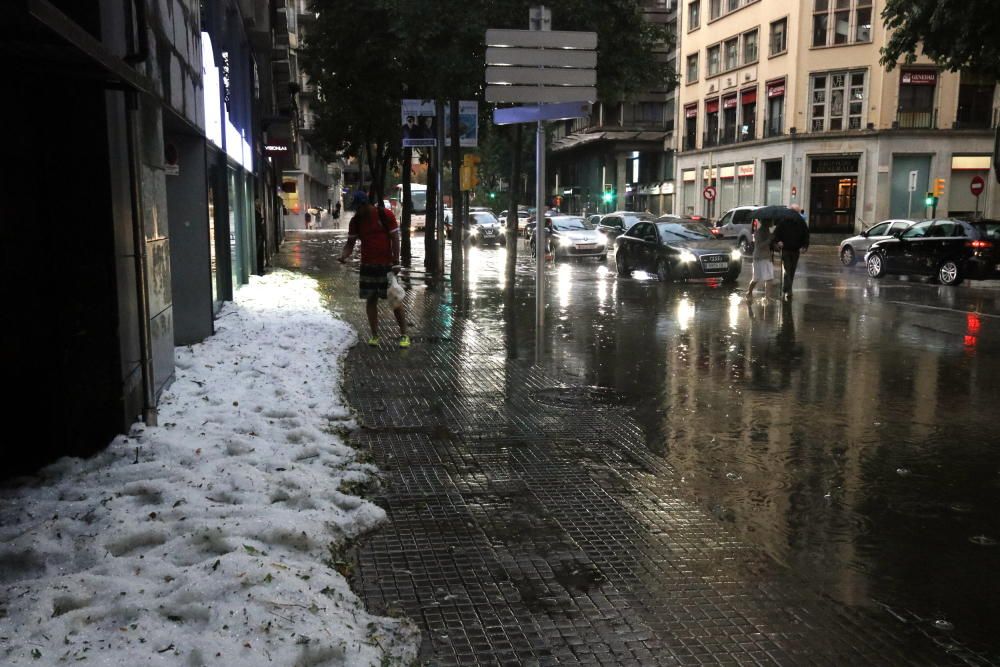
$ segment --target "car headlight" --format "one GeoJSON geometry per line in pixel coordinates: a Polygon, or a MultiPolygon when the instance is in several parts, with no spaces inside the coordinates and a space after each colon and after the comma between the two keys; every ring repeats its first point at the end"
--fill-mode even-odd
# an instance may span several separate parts
{"type": "Polygon", "coordinates": [[[692,262],[696,261],[696,256],[692,253],[686,250],[680,252],[679,260],[684,263],[692,262]]]}
{"type": "Polygon", "coordinates": [[[469,229],[469,234],[474,236],[479,234],[479,230],[477,227],[473,227],[469,229]]]}
{"type": "Polygon", "coordinates": [[[602,235],[598,235],[597,239],[596,241],[597,245],[606,245],[608,241],[606,237],[602,235]]]}
{"type": "Polygon", "coordinates": [[[561,237],[559,240],[559,245],[562,247],[569,247],[573,245],[573,241],[567,237],[561,237]]]}
{"type": "Polygon", "coordinates": [[[730,255],[732,260],[737,261],[735,260],[740,260],[742,258],[742,254],[739,248],[735,248],[731,251],[730,255]]]}

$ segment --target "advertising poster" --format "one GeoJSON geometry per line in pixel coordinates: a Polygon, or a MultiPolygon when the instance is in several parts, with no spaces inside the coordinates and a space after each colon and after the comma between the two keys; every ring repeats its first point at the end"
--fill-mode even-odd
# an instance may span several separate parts
{"type": "Polygon", "coordinates": [[[403,99],[401,103],[402,147],[437,147],[436,134],[437,130],[435,105],[433,101],[427,101],[416,99],[403,99]]]}

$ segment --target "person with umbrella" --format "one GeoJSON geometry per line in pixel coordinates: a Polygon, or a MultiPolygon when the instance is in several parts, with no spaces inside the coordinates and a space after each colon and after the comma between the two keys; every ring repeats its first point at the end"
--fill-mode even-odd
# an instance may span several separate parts
{"type": "Polygon", "coordinates": [[[776,225],[771,242],[772,247],[779,250],[781,255],[782,277],[782,298],[787,301],[791,299],[793,282],[799,259],[800,253],[808,251],[810,236],[810,232],[797,204],[793,204],[789,207],[781,206],[767,206],[755,211],[754,216],[762,221],[769,220],[776,225]]]}

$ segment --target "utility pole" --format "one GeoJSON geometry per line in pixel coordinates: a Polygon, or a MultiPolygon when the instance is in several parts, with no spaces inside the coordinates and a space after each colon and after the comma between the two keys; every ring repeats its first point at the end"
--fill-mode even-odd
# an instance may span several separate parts
{"type": "Polygon", "coordinates": [[[435,104],[437,145],[435,152],[437,167],[436,181],[437,185],[437,243],[438,247],[437,264],[435,268],[435,276],[443,279],[444,269],[445,239],[444,224],[443,176],[445,149],[444,114],[444,102],[436,99],[435,104]]]}

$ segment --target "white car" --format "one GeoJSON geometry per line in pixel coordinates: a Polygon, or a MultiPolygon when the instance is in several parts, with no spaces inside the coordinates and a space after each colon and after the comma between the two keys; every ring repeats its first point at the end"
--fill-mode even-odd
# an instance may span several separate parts
{"type": "MultiPolygon", "coordinates": [[[[607,258],[608,248],[608,241],[604,234],[598,231],[586,220],[580,216],[556,215],[544,218],[547,224],[551,223],[548,239],[549,243],[548,250],[553,254],[555,259],[570,257],[595,257],[602,261],[607,258]]],[[[536,251],[534,234],[530,240],[532,255],[536,251]]]]}
{"type": "Polygon", "coordinates": [[[753,220],[753,211],[762,207],[757,205],[747,205],[735,207],[729,210],[716,222],[714,236],[719,239],[734,239],[744,254],[749,254],[753,236],[752,226],[753,220]]]}
{"type": "Polygon", "coordinates": [[[910,219],[890,219],[878,223],[857,235],[843,240],[840,244],[839,253],[841,261],[844,266],[852,266],[857,262],[859,257],[863,258],[871,245],[878,241],[890,238],[897,235],[918,221],[910,219]]]}

